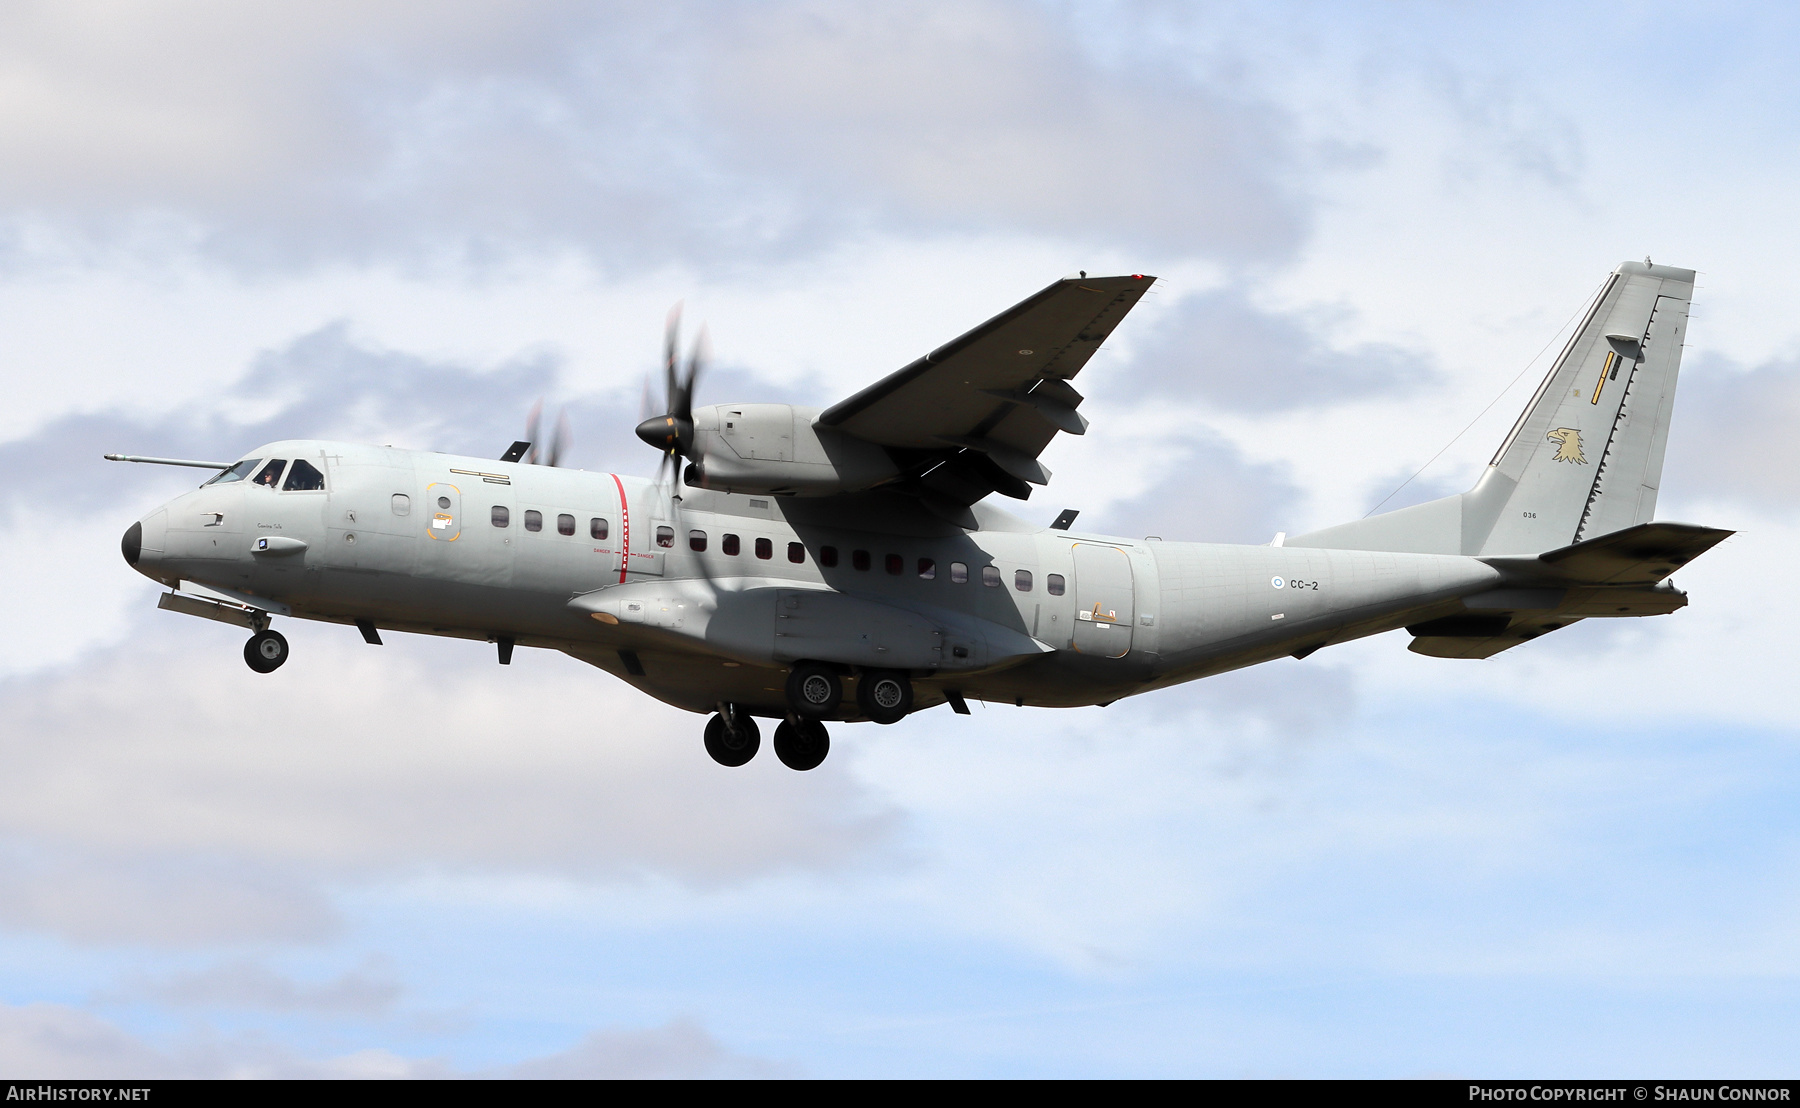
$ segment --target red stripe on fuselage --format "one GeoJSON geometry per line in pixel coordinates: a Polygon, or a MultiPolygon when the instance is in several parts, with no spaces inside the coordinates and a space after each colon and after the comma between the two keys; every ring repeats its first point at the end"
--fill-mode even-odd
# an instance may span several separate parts
{"type": "Polygon", "coordinates": [[[616,474],[611,474],[619,493],[620,501],[622,552],[621,554],[619,583],[625,583],[630,553],[629,546],[629,511],[627,497],[621,481],[616,474]]]}

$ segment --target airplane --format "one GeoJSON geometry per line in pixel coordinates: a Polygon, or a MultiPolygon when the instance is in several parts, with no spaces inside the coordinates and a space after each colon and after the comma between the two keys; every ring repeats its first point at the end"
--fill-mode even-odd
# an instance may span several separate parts
{"type": "Polygon", "coordinates": [[[528,435],[497,460],[329,441],[272,441],[229,463],[115,455],[106,458],[214,469],[216,476],[131,523],[121,543],[126,562],[164,587],[158,607],[250,628],[244,659],[259,674],[276,671],[290,654],[275,617],[354,625],[370,645],[395,631],[489,641],[508,665],[517,645],[562,650],[673,706],[706,715],[704,749],[722,766],[743,766],[761,747],[759,719],[775,720],[774,753],[793,770],[815,769],[830,750],[827,722],[891,723],[938,705],[969,715],[968,700],[1046,707],[1092,706],[1402,628],[1413,652],[1437,658],[1485,659],[1582,620],[1670,614],[1688,603],[1669,576],[1734,532],[1653,519],[1695,272],[1645,260],[1618,265],[1470,491],[1261,545],[1135,540],[1081,530],[1072,509],[1039,527],[989,503],[992,493],[1023,499],[1052,476],[1038,458],[1055,436],[1088,429],[1072,379],[1154,283],[1151,276],[1067,277],[825,410],[777,403],[692,405],[701,363],[698,348],[682,373],[673,318],[664,361],[666,411],[636,429],[663,457],[654,479],[544,465],[528,435]]]}

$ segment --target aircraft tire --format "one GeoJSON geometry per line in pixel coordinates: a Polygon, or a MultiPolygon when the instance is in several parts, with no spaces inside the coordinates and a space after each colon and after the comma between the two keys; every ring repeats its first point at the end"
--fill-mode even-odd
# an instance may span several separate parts
{"type": "Polygon", "coordinates": [[[817,662],[800,662],[794,666],[787,679],[786,692],[790,707],[800,716],[815,719],[832,717],[842,702],[842,682],[833,670],[817,662]]]}
{"type": "Polygon", "coordinates": [[[253,671],[260,673],[270,673],[285,663],[289,655],[289,645],[284,636],[274,630],[266,630],[252,636],[246,643],[244,653],[245,661],[253,671]]]}
{"type": "Polygon", "coordinates": [[[826,727],[817,720],[804,719],[796,723],[784,720],[776,729],[773,740],[776,755],[785,766],[797,771],[807,771],[815,768],[825,760],[830,748],[830,742],[826,727]]]}
{"type": "Polygon", "coordinates": [[[722,766],[739,767],[751,761],[760,748],[760,731],[754,719],[745,714],[740,714],[739,726],[735,735],[722,715],[714,714],[707,722],[704,733],[704,744],[708,754],[722,766]]]}
{"type": "Polygon", "coordinates": [[[902,672],[889,670],[871,670],[863,673],[858,680],[856,697],[858,706],[864,716],[876,723],[886,725],[897,723],[910,713],[913,703],[913,693],[909,677],[902,672]]]}

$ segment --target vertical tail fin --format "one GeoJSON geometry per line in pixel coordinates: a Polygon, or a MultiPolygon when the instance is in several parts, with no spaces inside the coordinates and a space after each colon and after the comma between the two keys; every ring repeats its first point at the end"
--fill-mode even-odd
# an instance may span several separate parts
{"type": "Polygon", "coordinates": [[[1614,272],[1474,488],[1467,493],[1289,539],[1287,545],[1482,555],[1539,553],[1650,521],[1654,514],[1695,272],[1646,262],[1624,262],[1614,272]]]}

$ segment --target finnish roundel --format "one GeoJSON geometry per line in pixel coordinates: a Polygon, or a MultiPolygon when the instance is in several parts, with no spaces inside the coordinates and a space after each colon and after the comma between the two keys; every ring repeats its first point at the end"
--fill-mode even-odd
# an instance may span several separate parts
{"type": "Polygon", "coordinates": [[[1276,576],[1271,579],[1271,584],[1273,588],[1278,589],[1284,588],[1285,582],[1283,578],[1279,576],[1276,576]]]}

